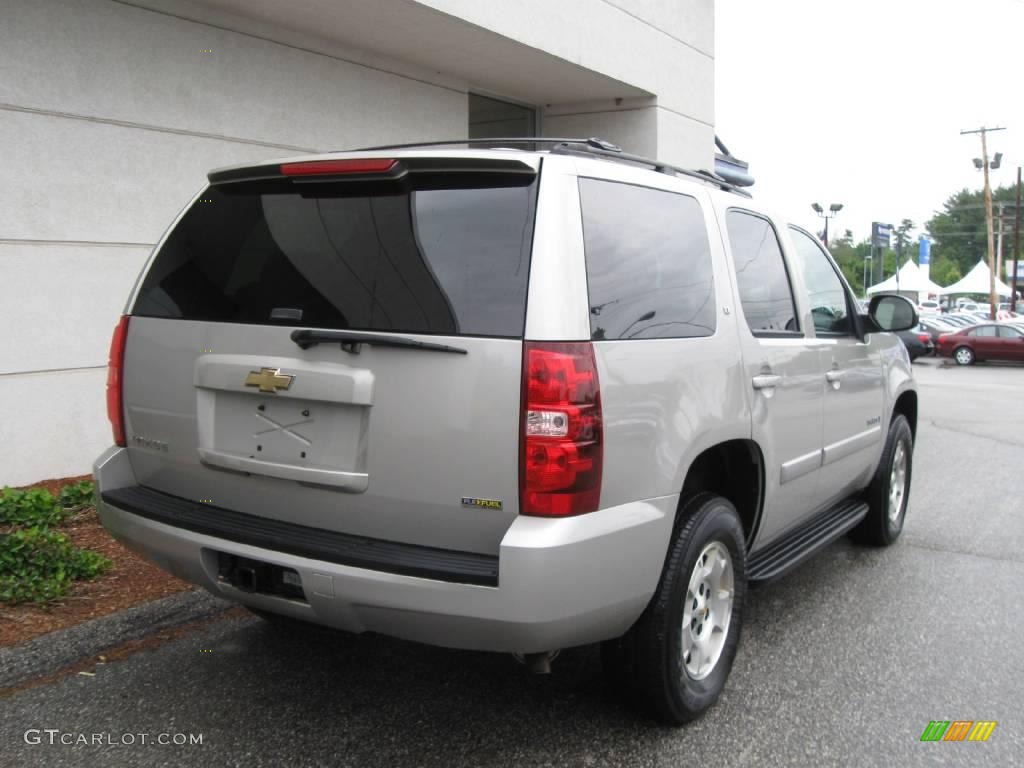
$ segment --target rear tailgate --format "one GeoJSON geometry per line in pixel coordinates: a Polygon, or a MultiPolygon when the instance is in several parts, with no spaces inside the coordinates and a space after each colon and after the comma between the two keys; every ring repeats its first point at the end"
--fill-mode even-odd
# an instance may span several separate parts
{"type": "Polygon", "coordinates": [[[141,485],[202,503],[330,531],[455,550],[493,554],[518,511],[519,420],[522,343],[539,161],[441,162],[432,157],[429,163],[406,158],[380,172],[279,175],[270,170],[235,171],[203,193],[164,242],[142,282],[129,325],[124,374],[125,421],[130,459],[141,485]]]}

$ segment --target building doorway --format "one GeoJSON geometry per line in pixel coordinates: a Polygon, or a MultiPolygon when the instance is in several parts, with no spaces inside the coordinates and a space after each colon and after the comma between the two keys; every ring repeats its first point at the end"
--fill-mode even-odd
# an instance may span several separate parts
{"type": "Polygon", "coordinates": [[[469,138],[530,137],[537,135],[537,109],[523,105],[471,93],[468,97],[469,103],[469,125],[468,134],[469,138]]]}

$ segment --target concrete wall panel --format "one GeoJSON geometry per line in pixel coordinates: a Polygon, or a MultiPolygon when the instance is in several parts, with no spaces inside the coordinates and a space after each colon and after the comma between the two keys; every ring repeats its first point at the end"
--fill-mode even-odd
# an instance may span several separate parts
{"type": "MultiPolygon", "coordinates": [[[[658,29],[658,20],[672,17],[671,5],[688,6],[689,2],[659,2],[620,4],[603,0],[560,0],[556,4],[543,0],[518,0],[514,3],[489,3],[476,0],[417,0],[422,4],[463,19],[643,90],[656,96],[660,105],[710,124],[714,114],[713,27],[706,17],[713,11],[711,0],[697,0],[689,35],[668,35],[658,29]],[[686,44],[680,38],[699,38],[699,44],[686,44]]],[[[681,16],[673,27],[679,32],[690,16],[681,16]]]]}
{"type": "Polygon", "coordinates": [[[651,157],[658,155],[658,142],[656,108],[651,106],[619,110],[613,109],[602,109],[594,105],[584,105],[574,108],[570,105],[559,105],[559,113],[545,113],[543,120],[543,133],[548,136],[590,138],[595,137],[612,142],[628,152],[651,157]]]}
{"type": "Polygon", "coordinates": [[[5,77],[0,78],[0,103],[64,112],[322,150],[360,146],[369,139],[380,144],[465,134],[465,93],[359,65],[336,58],[108,0],[6,0],[0,32],[0,59],[5,77]]]}
{"type": "Polygon", "coordinates": [[[106,366],[110,336],[136,278],[150,252],[149,247],[94,246],[83,244],[19,244],[0,244],[0,266],[3,276],[3,314],[8,331],[0,335],[0,375],[15,372],[106,366]]]}
{"type": "Polygon", "coordinates": [[[106,369],[94,369],[45,374],[0,375],[0,402],[4,403],[2,441],[0,445],[0,485],[23,485],[43,479],[73,476],[89,472],[93,460],[113,442],[106,414],[105,391],[106,369]]]}
{"type": "Polygon", "coordinates": [[[714,126],[695,121],[679,114],[659,107],[656,111],[659,158],[684,168],[710,170],[714,168],[713,155],[705,148],[714,146],[714,126]]]}
{"type": "Polygon", "coordinates": [[[656,29],[677,39],[713,57],[714,29],[714,0],[688,0],[684,2],[677,0],[601,0],[641,19],[656,29]]]}
{"type": "Polygon", "coordinates": [[[18,183],[0,185],[0,240],[58,240],[153,244],[185,204],[205,185],[207,170],[236,162],[259,161],[282,155],[281,149],[106,124],[40,114],[0,110],[0,146],[7,147],[5,172],[18,183]]]}

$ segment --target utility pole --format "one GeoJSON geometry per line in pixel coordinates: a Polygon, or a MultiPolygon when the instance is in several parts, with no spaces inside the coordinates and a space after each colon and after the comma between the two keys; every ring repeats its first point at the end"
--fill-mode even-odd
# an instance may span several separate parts
{"type": "Polygon", "coordinates": [[[1013,269],[1011,287],[1011,311],[1016,311],[1018,261],[1020,257],[1021,204],[1022,191],[1021,168],[1019,165],[1017,170],[1016,193],[1016,203],[1014,229],[1014,250],[1013,269]]]}
{"type": "Polygon", "coordinates": [[[990,303],[991,319],[996,320],[998,305],[995,284],[995,251],[992,196],[989,175],[989,165],[986,135],[990,132],[1006,129],[1001,127],[992,128],[982,127],[975,130],[961,130],[960,135],[980,133],[982,145],[982,167],[984,178],[984,199],[986,214],[987,236],[987,253],[990,272],[990,303]]]}
{"type": "Polygon", "coordinates": [[[1004,223],[1003,219],[1005,203],[999,202],[996,206],[998,210],[996,216],[998,228],[996,235],[996,253],[997,277],[1001,278],[1003,271],[1003,249],[1004,223]]]}

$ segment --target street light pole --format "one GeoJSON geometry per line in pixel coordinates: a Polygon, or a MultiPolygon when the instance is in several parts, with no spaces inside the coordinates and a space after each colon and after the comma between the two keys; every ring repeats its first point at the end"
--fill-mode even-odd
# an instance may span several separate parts
{"type": "Polygon", "coordinates": [[[826,249],[829,249],[828,231],[829,223],[829,219],[834,217],[843,208],[843,204],[832,203],[829,207],[829,211],[827,213],[821,205],[815,202],[811,207],[819,216],[825,220],[823,242],[826,249]]]}

